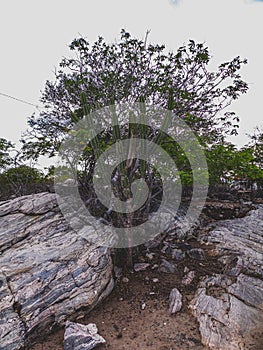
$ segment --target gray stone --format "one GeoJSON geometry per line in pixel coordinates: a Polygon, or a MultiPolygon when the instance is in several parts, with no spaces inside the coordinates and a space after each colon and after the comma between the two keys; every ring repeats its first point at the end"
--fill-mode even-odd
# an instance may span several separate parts
{"type": "Polygon", "coordinates": [[[172,249],[171,253],[171,257],[176,260],[181,260],[185,258],[185,252],[184,252],[180,249],[172,249]]]}
{"type": "MultiPolygon", "coordinates": [[[[113,287],[112,270],[112,264],[108,248],[102,247],[95,243],[91,243],[84,239],[69,227],[58,208],[55,194],[47,193],[40,193],[0,203],[0,335],[2,348],[6,350],[14,350],[19,349],[26,345],[30,345],[37,333],[42,335],[51,330],[54,325],[64,325],[67,318],[80,317],[92,308],[111,292],[113,287]]],[[[93,228],[86,227],[87,231],[93,228]]]]}
{"type": "Polygon", "coordinates": [[[159,270],[160,272],[169,273],[175,273],[177,270],[177,266],[174,264],[166,260],[167,259],[162,259],[161,264],[159,270]]]}
{"type": "Polygon", "coordinates": [[[98,330],[96,324],[92,323],[87,325],[80,324],[67,321],[66,326],[64,337],[64,350],[89,350],[93,349],[98,345],[106,343],[104,338],[98,334],[98,330]]]}
{"type": "Polygon", "coordinates": [[[182,307],[182,296],[178,289],[174,288],[170,293],[169,300],[169,305],[170,303],[169,310],[169,314],[171,315],[176,313],[180,311],[182,307]]]}
{"type": "Polygon", "coordinates": [[[182,284],[185,285],[190,285],[192,282],[195,276],[195,272],[194,271],[190,271],[183,277],[182,282],[182,284]]]}
{"type": "Polygon", "coordinates": [[[217,252],[221,256],[220,260],[224,266],[225,274],[205,278],[200,284],[197,292],[190,305],[191,310],[198,320],[200,325],[200,331],[203,343],[212,349],[221,350],[230,350],[263,349],[262,331],[263,319],[263,205],[256,210],[252,211],[249,215],[243,218],[218,222],[214,230],[210,231],[207,236],[202,238],[207,242],[215,244],[217,252]]]}
{"type": "Polygon", "coordinates": [[[134,266],[134,271],[137,272],[146,270],[149,266],[150,268],[150,264],[148,263],[135,263],[134,266]]]}
{"type": "Polygon", "coordinates": [[[188,256],[192,259],[197,260],[201,260],[199,261],[205,260],[205,255],[203,249],[199,248],[194,248],[187,251],[188,256]]]}

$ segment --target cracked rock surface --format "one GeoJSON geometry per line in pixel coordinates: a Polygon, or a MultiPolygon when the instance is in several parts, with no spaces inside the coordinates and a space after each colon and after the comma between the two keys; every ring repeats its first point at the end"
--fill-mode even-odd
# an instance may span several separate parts
{"type": "Polygon", "coordinates": [[[200,325],[200,331],[203,343],[212,349],[225,350],[258,350],[263,349],[263,233],[263,206],[259,206],[257,210],[251,211],[247,217],[237,219],[218,222],[213,230],[209,232],[208,236],[202,238],[208,242],[216,244],[216,249],[224,266],[224,274],[212,276],[206,278],[200,283],[199,288],[190,306],[200,325]]]}
{"type": "MultiPolygon", "coordinates": [[[[55,325],[64,325],[67,319],[80,317],[87,311],[92,309],[100,300],[108,295],[113,288],[112,269],[112,264],[108,248],[103,247],[87,241],[70,228],[59,211],[56,200],[56,195],[52,193],[42,193],[22,197],[0,203],[0,350],[30,349],[30,345],[36,336],[51,331],[55,325]]],[[[86,230],[93,230],[90,226],[86,230]]]]}

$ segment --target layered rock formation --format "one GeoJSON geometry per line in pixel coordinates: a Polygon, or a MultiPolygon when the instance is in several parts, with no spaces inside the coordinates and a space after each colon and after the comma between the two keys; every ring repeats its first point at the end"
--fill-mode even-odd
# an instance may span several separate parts
{"type": "Polygon", "coordinates": [[[205,278],[201,283],[193,301],[190,307],[200,323],[200,330],[203,343],[212,349],[225,350],[258,350],[263,349],[263,233],[263,205],[256,210],[250,212],[249,215],[243,218],[218,222],[213,230],[209,232],[208,236],[202,238],[207,242],[216,244],[217,253],[221,262],[224,267],[224,273],[220,275],[212,276],[205,278]]]}
{"type": "MultiPolygon", "coordinates": [[[[92,309],[99,301],[110,293],[113,287],[112,270],[112,264],[108,249],[89,242],[70,228],[61,214],[57,205],[55,194],[49,193],[39,193],[0,203],[0,350],[15,350],[29,347],[36,334],[43,334],[51,330],[56,325],[62,325],[73,316],[81,318],[84,312],[92,309]]],[[[91,226],[86,228],[91,231],[91,226]]]]}

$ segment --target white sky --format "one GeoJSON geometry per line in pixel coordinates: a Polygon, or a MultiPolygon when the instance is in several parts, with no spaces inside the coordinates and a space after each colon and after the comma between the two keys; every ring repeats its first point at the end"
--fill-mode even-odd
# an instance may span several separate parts
{"type": "MultiPolygon", "coordinates": [[[[126,28],[134,37],[144,38],[146,30],[151,30],[149,41],[161,44],[164,43],[169,50],[175,50],[190,39],[200,42],[205,42],[213,56],[213,67],[238,55],[248,58],[249,62],[241,72],[243,77],[250,85],[250,91],[233,104],[230,109],[236,111],[241,118],[240,136],[231,140],[239,145],[244,144],[247,140],[245,134],[252,131],[256,125],[262,125],[262,116],[261,107],[262,103],[263,51],[262,45],[263,13],[263,2],[250,0],[130,0],[57,0],[53,1],[49,0],[42,1],[36,0],[10,0],[1,2],[0,25],[1,47],[0,82],[0,92],[37,104],[46,80],[54,77],[53,72],[63,57],[69,54],[68,46],[73,39],[81,34],[92,43],[100,35],[110,42],[119,37],[120,28],[126,28]]],[[[27,129],[26,120],[36,110],[32,107],[0,96],[1,128],[0,136],[16,142],[20,139],[21,133],[27,129]]]]}

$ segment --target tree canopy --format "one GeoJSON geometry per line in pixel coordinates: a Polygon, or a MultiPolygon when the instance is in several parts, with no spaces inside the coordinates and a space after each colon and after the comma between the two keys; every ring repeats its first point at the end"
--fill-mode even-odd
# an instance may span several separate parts
{"type": "Polygon", "coordinates": [[[123,102],[135,102],[141,100],[149,104],[153,104],[164,108],[168,107],[169,98],[172,94],[172,104],[169,108],[177,115],[186,121],[204,144],[212,144],[220,141],[228,134],[235,134],[238,126],[238,117],[231,111],[222,112],[234,100],[247,91],[248,86],[241,78],[239,71],[247,61],[238,56],[230,61],[220,64],[217,70],[212,72],[208,70],[208,65],[211,60],[211,55],[207,47],[202,43],[196,43],[191,39],[188,44],[182,46],[175,52],[167,52],[164,45],[155,45],[147,42],[147,34],[144,41],[134,38],[126,31],[122,29],[119,41],[108,44],[101,36],[92,46],[85,38],[79,38],[72,41],[69,48],[76,56],[62,59],[54,81],[47,81],[41,100],[44,110],[38,115],[34,115],[29,118],[30,130],[24,138],[24,153],[29,157],[37,158],[41,155],[54,155],[58,149],[66,133],[71,129],[75,122],[83,118],[84,112],[80,97],[83,92],[86,97],[88,112],[113,104],[123,102]]]}

